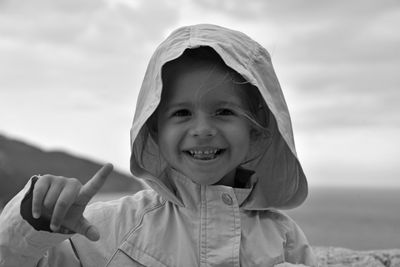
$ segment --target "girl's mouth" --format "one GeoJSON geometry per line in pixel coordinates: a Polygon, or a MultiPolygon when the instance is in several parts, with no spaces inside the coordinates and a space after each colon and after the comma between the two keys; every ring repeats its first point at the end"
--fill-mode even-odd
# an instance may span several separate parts
{"type": "Polygon", "coordinates": [[[219,155],[225,151],[225,149],[221,149],[213,148],[212,149],[208,148],[206,149],[193,149],[185,150],[184,152],[193,158],[197,160],[210,160],[214,159],[219,155]]]}

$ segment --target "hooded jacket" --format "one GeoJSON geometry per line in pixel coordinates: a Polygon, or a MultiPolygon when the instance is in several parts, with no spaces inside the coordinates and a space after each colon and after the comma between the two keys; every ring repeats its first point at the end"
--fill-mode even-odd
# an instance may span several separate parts
{"type": "Polygon", "coordinates": [[[290,118],[283,94],[272,66],[270,55],[263,47],[242,33],[213,25],[197,25],[180,28],[172,33],[156,50],[149,63],[138,99],[131,134],[131,173],[144,180],[151,188],[111,202],[93,204],[86,209],[85,216],[99,228],[102,237],[96,242],[91,242],[79,235],[66,235],[37,230],[21,217],[20,211],[21,203],[30,187],[30,183],[6,207],[0,217],[0,266],[81,266],[272,266],[283,262],[300,263],[310,266],[316,266],[310,246],[301,230],[293,220],[278,210],[292,208],[301,204],[307,196],[307,182],[296,154],[290,118]],[[198,185],[176,171],[169,168],[161,156],[157,145],[150,136],[146,123],[160,102],[162,87],[161,69],[166,63],[179,57],[185,50],[205,46],[214,49],[226,64],[259,90],[264,100],[265,110],[271,110],[266,114],[270,120],[270,141],[258,149],[258,157],[239,170],[237,175],[248,180],[248,188],[236,188],[220,185],[198,185]]]}

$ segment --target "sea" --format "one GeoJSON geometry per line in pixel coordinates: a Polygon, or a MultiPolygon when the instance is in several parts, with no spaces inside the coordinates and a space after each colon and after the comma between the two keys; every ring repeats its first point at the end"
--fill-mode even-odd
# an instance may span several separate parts
{"type": "Polygon", "coordinates": [[[309,198],[299,207],[292,210],[286,211],[301,227],[312,245],[317,246],[328,246],[343,247],[358,250],[370,250],[400,248],[400,188],[373,188],[341,187],[312,187],[309,191],[309,198]]]}

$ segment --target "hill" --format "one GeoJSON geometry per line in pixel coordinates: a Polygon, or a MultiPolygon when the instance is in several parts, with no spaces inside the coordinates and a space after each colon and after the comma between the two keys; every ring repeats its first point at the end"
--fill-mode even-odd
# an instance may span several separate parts
{"type": "MultiPolygon", "coordinates": [[[[14,140],[10,138],[0,135],[0,207],[6,203],[19,191],[20,191],[32,175],[37,174],[53,174],[68,177],[74,177],[85,183],[103,164],[79,157],[77,157],[61,151],[45,151],[39,148],[18,140],[14,140]]],[[[102,193],[123,192],[136,192],[142,188],[141,184],[127,175],[114,170],[101,190],[102,193]]]]}

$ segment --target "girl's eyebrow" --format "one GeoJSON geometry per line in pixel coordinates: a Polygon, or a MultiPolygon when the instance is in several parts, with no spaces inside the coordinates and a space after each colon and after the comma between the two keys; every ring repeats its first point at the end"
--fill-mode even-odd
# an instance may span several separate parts
{"type": "Polygon", "coordinates": [[[181,108],[186,108],[191,105],[187,102],[178,102],[176,103],[169,103],[166,105],[165,106],[165,110],[168,111],[172,109],[181,108]]]}
{"type": "Polygon", "coordinates": [[[242,103],[238,103],[230,101],[217,101],[219,102],[215,103],[215,106],[224,106],[233,107],[237,107],[241,108],[242,107],[242,103]]]}

